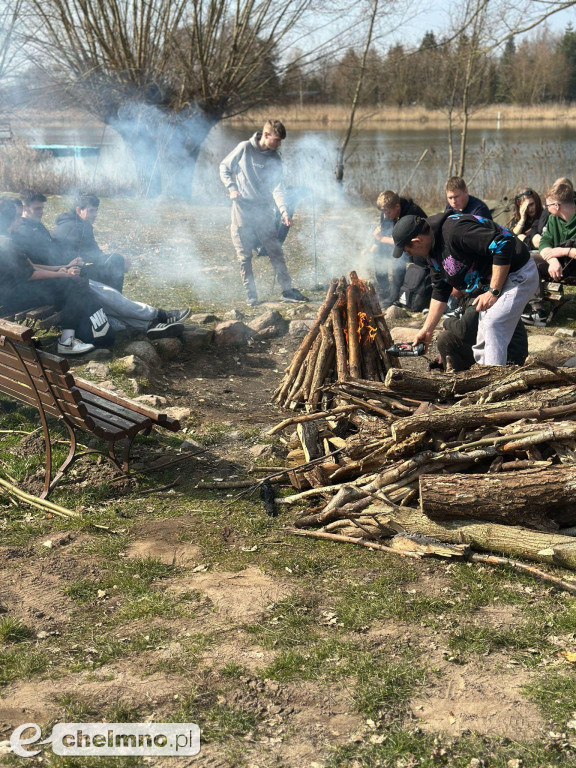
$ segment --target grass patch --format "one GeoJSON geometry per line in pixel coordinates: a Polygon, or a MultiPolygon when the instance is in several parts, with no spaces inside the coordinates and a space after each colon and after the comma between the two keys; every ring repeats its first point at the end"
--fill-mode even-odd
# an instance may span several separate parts
{"type": "Polygon", "coordinates": [[[4,617],[0,619],[0,643],[8,644],[9,643],[18,643],[35,637],[35,632],[19,620],[11,617],[4,617]]]}
{"type": "Polygon", "coordinates": [[[50,657],[46,653],[33,650],[28,646],[21,646],[3,651],[0,649],[0,686],[2,686],[19,679],[28,679],[36,675],[42,674],[49,668],[50,662],[50,657]]]}
{"type": "Polygon", "coordinates": [[[541,675],[523,688],[523,692],[537,703],[544,717],[553,722],[564,729],[568,720],[576,718],[576,675],[574,670],[568,671],[552,671],[541,675]]]}
{"type": "Polygon", "coordinates": [[[309,595],[299,596],[293,595],[273,605],[267,613],[266,617],[260,623],[246,624],[242,627],[246,632],[257,640],[259,644],[268,649],[279,647],[292,647],[315,642],[317,637],[317,626],[316,615],[318,602],[315,596],[309,595]]]}

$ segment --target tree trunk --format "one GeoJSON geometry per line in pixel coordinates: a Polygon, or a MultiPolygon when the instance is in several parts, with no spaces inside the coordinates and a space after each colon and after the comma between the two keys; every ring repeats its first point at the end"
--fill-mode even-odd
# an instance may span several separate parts
{"type": "Polygon", "coordinates": [[[576,499],[573,494],[576,483],[576,468],[565,465],[559,468],[539,470],[526,470],[494,474],[420,475],[420,495],[422,512],[428,516],[436,519],[469,518],[513,524],[524,524],[544,530],[557,530],[558,526],[549,519],[557,511],[561,511],[567,525],[576,524],[576,499]]]}
{"type": "Polygon", "coordinates": [[[162,180],[160,156],[162,151],[159,133],[159,125],[156,110],[151,110],[133,105],[125,105],[109,122],[110,126],[119,133],[126,145],[135,164],[138,190],[141,196],[145,198],[153,198],[162,194],[162,180]]]}
{"type": "Polygon", "coordinates": [[[480,405],[461,406],[457,404],[431,413],[404,418],[392,423],[392,434],[398,441],[402,440],[412,433],[426,431],[430,432],[453,433],[464,427],[469,429],[485,425],[502,425],[522,419],[533,419],[542,420],[570,413],[576,411],[576,387],[568,387],[545,391],[534,391],[523,397],[500,403],[492,403],[480,405]]]}
{"type": "Polygon", "coordinates": [[[420,511],[409,507],[396,507],[392,512],[388,505],[375,503],[365,509],[366,514],[383,515],[387,521],[393,520],[410,533],[419,533],[435,537],[443,541],[457,543],[468,543],[475,551],[492,551],[515,557],[521,557],[537,562],[548,563],[576,571],[576,539],[568,536],[538,532],[520,527],[459,519],[440,522],[432,520],[420,511]]]}
{"type": "Polygon", "coordinates": [[[395,392],[419,399],[432,400],[443,400],[483,388],[491,382],[498,382],[510,373],[510,368],[499,366],[483,366],[479,368],[455,374],[443,374],[420,373],[407,369],[392,369],[388,371],[385,382],[387,387],[395,392]]]}

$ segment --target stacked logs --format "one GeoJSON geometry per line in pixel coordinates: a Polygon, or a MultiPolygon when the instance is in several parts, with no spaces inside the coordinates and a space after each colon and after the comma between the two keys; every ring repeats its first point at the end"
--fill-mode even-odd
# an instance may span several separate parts
{"type": "MultiPolygon", "coordinates": [[[[384,382],[387,371],[394,367],[399,367],[399,360],[390,357],[385,350],[393,343],[373,286],[359,279],[356,273],[351,271],[349,283],[344,276],[338,281],[332,279],[325,299],[310,330],[296,352],[280,386],[274,395],[274,401],[282,406],[294,409],[304,406],[309,412],[319,408],[326,383],[364,380],[384,382]]],[[[331,401],[324,397],[324,406],[331,401]]]]}
{"type": "MultiPolygon", "coordinates": [[[[338,409],[284,420],[272,433],[298,422],[298,431],[288,442],[292,463],[313,461],[291,472],[290,479],[301,492],[278,501],[289,506],[319,496],[324,503],[295,520],[297,529],[319,528],[323,535],[342,535],[365,542],[398,541],[398,532],[433,536],[440,541],[556,564],[576,570],[576,395],[574,371],[534,361],[521,368],[485,367],[454,375],[419,374],[409,370],[389,370],[385,382],[339,382],[329,387],[340,403],[338,409]],[[312,423],[317,433],[309,436],[312,423]]],[[[405,534],[400,546],[407,547],[405,534]]]]}

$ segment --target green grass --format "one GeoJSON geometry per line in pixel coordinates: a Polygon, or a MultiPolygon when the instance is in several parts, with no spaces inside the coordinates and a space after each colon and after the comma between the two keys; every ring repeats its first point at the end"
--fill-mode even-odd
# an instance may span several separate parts
{"type": "Polygon", "coordinates": [[[35,676],[43,674],[49,669],[51,659],[47,653],[40,651],[33,650],[29,645],[23,643],[6,650],[0,650],[0,687],[19,679],[29,679],[35,676]]]}
{"type": "Polygon", "coordinates": [[[317,638],[317,612],[318,602],[315,596],[306,594],[301,596],[294,595],[280,601],[272,606],[261,622],[244,625],[243,629],[266,649],[281,647],[286,648],[313,643],[317,638]]]}
{"type": "Polygon", "coordinates": [[[22,621],[21,621],[8,616],[0,618],[0,644],[19,643],[35,637],[35,632],[29,627],[22,623],[22,621]]]}
{"type": "Polygon", "coordinates": [[[553,722],[564,731],[568,719],[576,720],[576,672],[572,667],[564,670],[554,670],[545,672],[537,677],[529,684],[524,687],[524,693],[537,703],[544,717],[553,722]]]}

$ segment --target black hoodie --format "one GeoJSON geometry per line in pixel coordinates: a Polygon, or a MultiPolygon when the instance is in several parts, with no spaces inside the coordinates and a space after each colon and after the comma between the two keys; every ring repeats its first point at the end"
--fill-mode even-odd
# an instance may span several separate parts
{"type": "Polygon", "coordinates": [[[74,210],[57,215],[56,224],[51,236],[55,239],[66,254],[68,261],[78,257],[99,263],[105,255],[101,250],[95,240],[92,224],[85,221],[77,215],[74,210]]]}
{"type": "Polygon", "coordinates": [[[528,248],[508,230],[492,221],[478,216],[463,214],[455,214],[447,211],[428,218],[433,236],[433,245],[428,257],[430,263],[433,288],[432,298],[442,302],[447,302],[453,287],[468,295],[483,292],[489,285],[493,265],[510,265],[510,272],[514,272],[523,267],[531,257],[528,248]]]}

